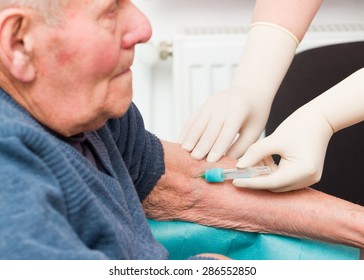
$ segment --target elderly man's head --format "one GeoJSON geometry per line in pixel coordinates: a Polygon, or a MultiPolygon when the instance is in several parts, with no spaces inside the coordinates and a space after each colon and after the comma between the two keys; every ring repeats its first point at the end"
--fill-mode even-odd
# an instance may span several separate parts
{"type": "Polygon", "coordinates": [[[9,1],[0,0],[0,68],[1,72],[0,85],[23,107],[40,122],[51,129],[65,136],[96,129],[103,125],[107,119],[121,116],[129,107],[132,96],[132,78],[130,68],[133,61],[135,44],[147,41],[151,35],[151,27],[144,15],[128,0],[93,0],[25,1],[21,0],[9,1]]]}

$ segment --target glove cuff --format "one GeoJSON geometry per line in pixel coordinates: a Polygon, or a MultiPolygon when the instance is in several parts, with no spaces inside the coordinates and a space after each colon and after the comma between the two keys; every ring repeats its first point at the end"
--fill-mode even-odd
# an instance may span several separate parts
{"type": "Polygon", "coordinates": [[[290,32],[284,28],[277,25],[265,22],[257,22],[251,25],[246,41],[241,61],[236,71],[231,86],[240,89],[238,92],[252,92],[257,98],[261,94],[264,99],[271,102],[275,95],[291,63],[298,45],[298,39],[290,32]]]}
{"type": "Polygon", "coordinates": [[[250,25],[250,29],[251,29],[256,26],[262,25],[264,26],[268,26],[279,29],[280,30],[286,33],[290,36],[292,37],[292,38],[296,43],[296,47],[298,47],[299,43],[300,43],[297,37],[291,32],[285,28],[279,25],[268,22],[255,22],[250,25]]]}

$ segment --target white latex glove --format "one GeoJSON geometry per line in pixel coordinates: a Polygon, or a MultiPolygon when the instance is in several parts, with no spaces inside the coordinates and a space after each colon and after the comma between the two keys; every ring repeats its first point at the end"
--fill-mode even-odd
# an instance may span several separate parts
{"type": "Polygon", "coordinates": [[[275,155],[280,155],[281,157],[277,170],[270,175],[247,179],[239,179],[233,181],[234,186],[258,189],[268,189],[274,191],[288,191],[303,188],[311,185],[319,181],[321,177],[323,169],[325,155],[329,141],[333,133],[348,126],[364,120],[364,70],[359,70],[346,79],[302,107],[297,110],[282,123],[271,135],[252,145],[238,162],[236,167],[241,168],[255,165],[255,164],[268,156],[275,155]]]}
{"type": "Polygon", "coordinates": [[[250,144],[256,141],[263,132],[270,112],[272,102],[294,56],[299,41],[290,32],[276,25],[268,23],[254,23],[250,29],[241,61],[238,67],[231,85],[228,89],[211,97],[188,121],[183,130],[179,141],[184,149],[192,152],[192,158],[201,159],[208,155],[207,160],[213,162],[219,160],[227,150],[227,156],[237,158],[243,154],[250,144]],[[239,134],[235,143],[231,146],[238,133],[239,134]]]}
{"type": "Polygon", "coordinates": [[[323,115],[309,108],[302,107],[290,116],[275,130],[273,134],[257,142],[251,146],[237,164],[237,167],[242,168],[249,166],[253,166],[262,159],[272,155],[280,155],[281,157],[277,170],[270,175],[253,178],[248,180],[244,179],[233,180],[234,186],[262,189],[269,189],[273,191],[287,191],[307,187],[317,182],[321,177],[327,145],[333,133],[332,129],[323,115]]]}

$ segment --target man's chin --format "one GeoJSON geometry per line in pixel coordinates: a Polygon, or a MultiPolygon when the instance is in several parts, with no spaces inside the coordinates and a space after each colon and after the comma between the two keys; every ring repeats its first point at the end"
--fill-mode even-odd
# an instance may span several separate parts
{"type": "Polygon", "coordinates": [[[119,118],[126,114],[130,107],[132,102],[131,98],[130,101],[126,104],[124,101],[123,104],[119,107],[117,108],[110,114],[108,119],[112,119],[119,118]]]}

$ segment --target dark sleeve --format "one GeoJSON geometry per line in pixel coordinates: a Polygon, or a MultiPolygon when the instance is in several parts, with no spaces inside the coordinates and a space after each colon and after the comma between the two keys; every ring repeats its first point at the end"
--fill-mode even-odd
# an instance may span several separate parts
{"type": "Polygon", "coordinates": [[[145,129],[142,117],[136,106],[132,104],[127,113],[115,123],[115,120],[108,123],[110,129],[116,142],[118,148],[123,158],[125,164],[133,181],[141,202],[149,194],[160,178],[165,173],[164,156],[163,149],[160,141],[156,136],[145,129]]]}
{"type": "Polygon", "coordinates": [[[0,138],[0,254],[0,259],[104,259],[108,258],[102,252],[90,249],[81,241],[67,220],[67,212],[62,191],[55,176],[41,158],[35,155],[34,151],[23,144],[15,137],[0,138]]]}

